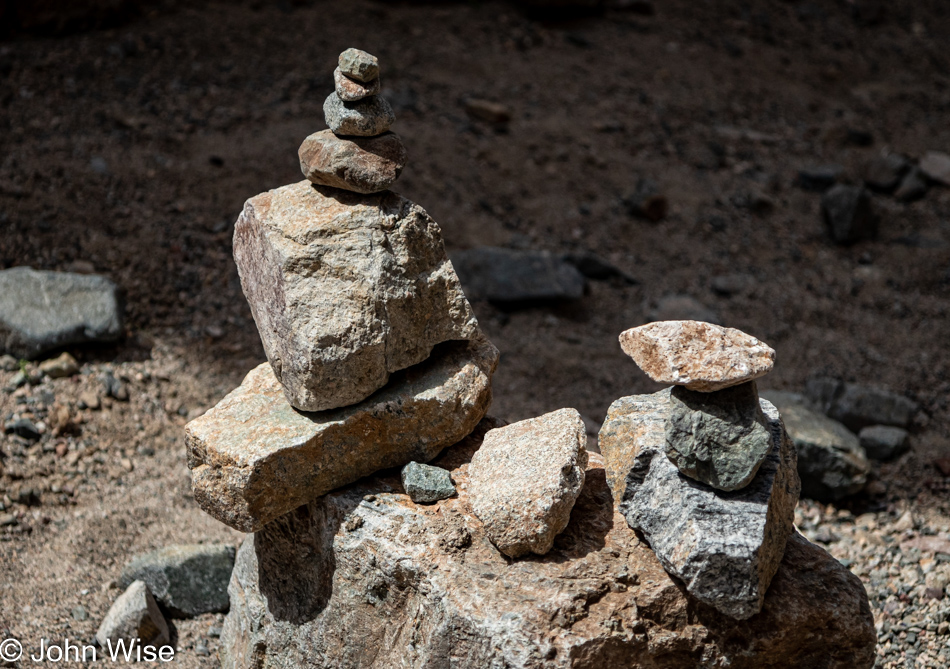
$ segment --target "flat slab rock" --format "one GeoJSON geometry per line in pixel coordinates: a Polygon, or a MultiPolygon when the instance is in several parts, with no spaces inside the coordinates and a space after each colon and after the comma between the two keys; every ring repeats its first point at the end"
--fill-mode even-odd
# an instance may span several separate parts
{"type": "Polygon", "coordinates": [[[587,436],[584,422],[577,409],[563,409],[491,430],[486,434],[482,445],[473,457],[469,468],[471,500],[474,512],[482,521],[491,539],[500,551],[511,557],[518,557],[531,553],[542,555],[551,550],[556,535],[567,526],[574,503],[583,486],[588,456],[586,449],[587,436]]]}
{"type": "Polygon", "coordinates": [[[439,226],[422,208],[392,192],[364,195],[322,187],[303,181],[264,193],[248,200],[234,230],[234,258],[268,359],[291,404],[302,411],[320,411],[356,404],[386,384],[391,373],[426,360],[436,343],[473,338],[477,331],[477,321],[446,256],[439,226]]]}
{"type": "Polygon", "coordinates": [[[0,353],[8,353],[21,358],[34,358],[47,351],[71,344],[116,341],[123,333],[123,304],[117,285],[103,276],[37,270],[27,267],[16,267],[0,271],[0,353]]]}
{"type": "Polygon", "coordinates": [[[397,180],[408,160],[408,154],[398,135],[390,132],[374,137],[338,137],[329,130],[323,130],[307,137],[299,148],[298,155],[302,172],[309,181],[321,185],[367,194],[386,190],[397,180]]]}
{"type": "Polygon", "coordinates": [[[686,596],[681,586],[668,576],[653,552],[614,510],[601,461],[592,453],[583,489],[574,506],[570,523],[547,556],[510,560],[498,552],[470,507],[467,464],[485,430],[498,424],[486,419],[476,432],[435,460],[459,483],[459,496],[430,505],[416,505],[402,492],[397,475],[370,478],[327,495],[287,515],[247,539],[239,551],[230,587],[231,609],[222,629],[221,664],[226,669],[274,668],[419,669],[447,668],[574,669],[693,667],[741,669],[786,669],[791,666],[829,669],[867,669],[873,665],[876,636],[867,598],[861,582],[825,551],[793,533],[759,614],[739,623],[686,596]]]}
{"type": "Polygon", "coordinates": [[[712,392],[750,381],[765,375],[773,368],[775,353],[773,349],[757,339],[739,330],[700,321],[678,320],[674,321],[659,321],[626,330],[620,336],[621,347],[652,380],[662,383],[685,386],[689,390],[712,392]]]}
{"type": "Polygon", "coordinates": [[[266,362],[250,372],[241,385],[207,413],[188,424],[186,430],[195,499],[204,511],[231,527],[247,532],[258,530],[268,522],[328,492],[385,468],[401,466],[411,461],[426,462],[470,432],[484,416],[491,402],[491,378],[498,361],[498,350],[483,337],[469,342],[450,342],[437,347],[429,359],[394,376],[387,387],[357,405],[319,413],[299,413],[287,401],[277,379],[266,362]]]}
{"type": "Polygon", "coordinates": [[[771,580],[781,561],[793,523],[800,485],[795,467],[795,454],[777,411],[767,400],[760,403],[768,424],[773,446],[752,481],[739,491],[724,492],[683,475],[665,454],[665,429],[670,413],[670,389],[653,394],[620,398],[611,405],[598,440],[605,461],[609,484],[620,511],[632,528],[641,531],[667,570],[684,584],[689,594],[735,619],[746,619],[760,611],[771,580]]]}

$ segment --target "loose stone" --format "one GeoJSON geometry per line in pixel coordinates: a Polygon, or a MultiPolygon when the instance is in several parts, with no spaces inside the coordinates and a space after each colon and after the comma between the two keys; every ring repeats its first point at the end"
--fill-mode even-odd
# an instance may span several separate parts
{"type": "Polygon", "coordinates": [[[403,486],[412,501],[418,503],[431,503],[451,497],[455,494],[455,487],[448,471],[442,468],[419,463],[412,461],[401,470],[401,478],[403,486]]]}

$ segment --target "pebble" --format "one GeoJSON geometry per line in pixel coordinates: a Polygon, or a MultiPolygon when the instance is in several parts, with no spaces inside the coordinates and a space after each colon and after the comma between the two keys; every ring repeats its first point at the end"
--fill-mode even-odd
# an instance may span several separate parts
{"type": "Polygon", "coordinates": [[[623,203],[630,215],[639,217],[656,223],[666,217],[669,207],[667,197],[660,192],[658,184],[650,179],[640,179],[634,191],[622,199],[623,203]]]}
{"type": "Polygon", "coordinates": [[[0,370],[8,372],[12,372],[18,370],[19,366],[18,362],[16,358],[7,354],[3,354],[5,355],[0,356],[0,370]]]}
{"type": "Polygon", "coordinates": [[[345,102],[334,92],[327,97],[323,107],[326,123],[334,134],[342,136],[358,136],[362,137],[379,135],[389,130],[395,120],[395,115],[391,106],[384,98],[378,95],[365,98],[355,102],[345,102]]]}
{"type": "Polygon", "coordinates": [[[950,186],[950,156],[946,153],[934,151],[928,151],[921,160],[919,166],[921,171],[927,178],[944,185],[950,186]]]}
{"type": "Polygon", "coordinates": [[[860,444],[869,458],[881,461],[891,460],[907,450],[907,444],[908,432],[902,428],[889,426],[875,425],[863,428],[859,434],[860,444]]]}
{"type": "Polygon", "coordinates": [[[507,107],[501,104],[477,98],[470,98],[465,101],[465,111],[473,119],[501,126],[510,122],[511,118],[511,113],[507,107]]]}
{"type": "Polygon", "coordinates": [[[799,171],[797,181],[797,183],[801,189],[814,192],[823,192],[835,185],[845,169],[841,165],[831,164],[805,168],[799,171]]]}
{"type": "Polygon", "coordinates": [[[339,55],[338,66],[341,73],[351,78],[361,82],[370,82],[379,77],[379,65],[377,57],[358,49],[352,48],[348,48],[339,55]]]}
{"type": "Polygon", "coordinates": [[[910,168],[910,163],[905,157],[895,153],[882,153],[874,158],[866,165],[864,179],[868,187],[876,191],[890,193],[898,186],[902,178],[910,168]]]}
{"type": "Polygon", "coordinates": [[[40,371],[51,378],[63,378],[75,375],[79,372],[79,365],[73,356],[66,352],[57,357],[43,361],[39,366],[40,371]]]}
{"type": "Polygon", "coordinates": [[[894,195],[897,200],[904,202],[909,202],[920,199],[926,195],[928,188],[927,182],[919,168],[915,167],[908,172],[903,178],[894,195]]]}
{"type": "Polygon", "coordinates": [[[833,240],[840,244],[848,244],[864,239],[873,238],[877,233],[877,222],[873,215],[870,195],[864,187],[839,184],[828,190],[822,198],[822,208],[825,221],[833,240]]]}
{"type": "Polygon", "coordinates": [[[84,621],[88,619],[88,614],[85,608],[81,605],[74,608],[71,613],[73,619],[80,621],[84,621]]]}
{"type": "Polygon", "coordinates": [[[402,485],[414,503],[431,503],[454,496],[456,489],[448,470],[412,461],[404,467],[401,472],[402,485]]]}

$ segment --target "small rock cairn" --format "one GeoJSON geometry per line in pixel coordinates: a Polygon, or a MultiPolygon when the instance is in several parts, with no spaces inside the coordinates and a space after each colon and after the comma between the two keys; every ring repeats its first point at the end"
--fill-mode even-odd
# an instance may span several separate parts
{"type": "Polygon", "coordinates": [[[684,582],[689,593],[733,618],[744,619],[760,612],[766,590],[784,554],[786,541],[793,528],[793,514],[800,490],[795,454],[775,406],[759,398],[754,380],[768,373],[774,365],[774,350],[741,331],[697,321],[662,321],[627,330],[620,335],[621,347],[653,380],[674,385],[656,394],[621,398],[612,404],[599,438],[610,486],[628,525],[642,532],[666,570],[684,582]]]}

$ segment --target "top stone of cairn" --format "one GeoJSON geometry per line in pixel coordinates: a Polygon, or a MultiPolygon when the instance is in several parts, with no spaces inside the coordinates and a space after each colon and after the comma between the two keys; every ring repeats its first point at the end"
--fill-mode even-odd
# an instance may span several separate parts
{"type": "Polygon", "coordinates": [[[353,48],[348,48],[340,54],[338,63],[340,71],[345,75],[361,82],[370,82],[378,77],[379,73],[379,68],[378,59],[374,56],[364,51],[353,48]]]}
{"type": "Polygon", "coordinates": [[[651,379],[657,382],[683,386],[690,390],[712,392],[750,381],[765,375],[773,368],[775,351],[763,342],[739,330],[699,321],[658,321],[624,331],[620,336],[621,347],[651,379]]]}

